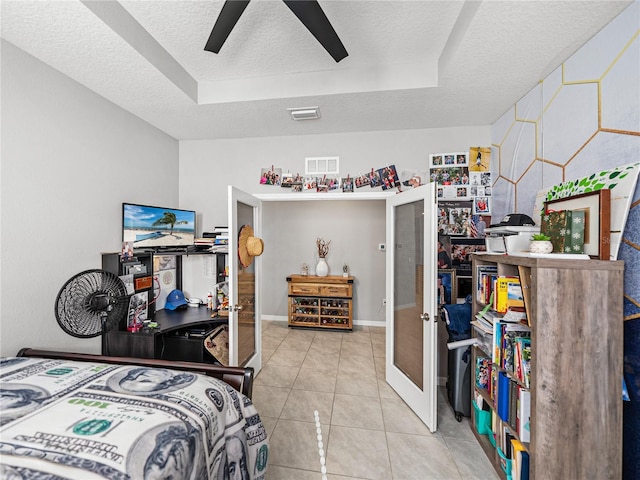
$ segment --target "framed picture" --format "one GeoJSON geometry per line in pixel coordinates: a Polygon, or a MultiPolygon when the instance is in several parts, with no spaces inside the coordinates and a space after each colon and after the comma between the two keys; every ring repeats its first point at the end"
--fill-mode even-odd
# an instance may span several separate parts
{"type": "Polygon", "coordinates": [[[472,276],[472,265],[471,254],[477,252],[486,251],[485,238],[479,238],[457,237],[451,237],[451,257],[452,267],[458,276],[472,276]]]}
{"type": "Polygon", "coordinates": [[[469,153],[469,170],[472,172],[490,172],[491,147],[471,147],[469,153]]]}
{"type": "Polygon", "coordinates": [[[456,272],[452,269],[439,269],[437,279],[437,297],[438,305],[441,306],[447,304],[457,303],[456,286],[457,288],[456,279],[456,272]]]}
{"type": "Polygon", "coordinates": [[[568,197],[544,202],[544,211],[552,210],[556,211],[567,210],[583,210],[585,214],[584,252],[593,258],[603,260],[610,260],[610,190],[604,189],[568,197]]]}
{"type": "MultiPolygon", "coordinates": [[[[439,235],[457,235],[464,236],[468,235],[469,224],[472,214],[472,208],[471,201],[448,201],[445,195],[445,199],[438,201],[438,231],[439,235]]],[[[442,187],[446,189],[448,187],[442,187]]]]}
{"type": "Polygon", "coordinates": [[[452,268],[450,253],[451,251],[451,246],[450,237],[446,235],[438,235],[438,246],[437,255],[438,269],[446,270],[452,268]]]}
{"type": "Polygon", "coordinates": [[[472,277],[467,277],[457,276],[457,298],[465,298],[472,293],[472,277]]]}
{"type": "MultiPolygon", "coordinates": [[[[469,185],[469,170],[467,166],[456,165],[455,163],[452,164],[447,164],[443,167],[430,168],[430,180],[440,185],[469,185]]],[[[452,154],[451,157],[455,160],[455,155],[452,154]]]]}
{"type": "Polygon", "coordinates": [[[474,198],[473,205],[473,214],[478,215],[487,215],[491,213],[491,208],[490,204],[491,200],[491,197],[485,196],[479,196],[474,198]]]}
{"type": "Polygon", "coordinates": [[[458,153],[456,154],[455,155],[455,161],[456,165],[461,165],[468,166],[468,153],[458,153]]]}
{"type": "Polygon", "coordinates": [[[350,176],[346,176],[348,177],[342,179],[341,183],[342,191],[345,192],[353,192],[354,188],[354,184],[353,180],[350,176]]]}
{"type": "Polygon", "coordinates": [[[444,164],[443,154],[431,154],[430,157],[430,168],[439,167],[443,166],[444,164]]]}
{"type": "Polygon", "coordinates": [[[416,188],[429,182],[429,175],[427,171],[403,170],[400,176],[400,181],[402,185],[414,188],[416,188]]]}
{"type": "Polygon", "coordinates": [[[274,168],[273,166],[270,168],[261,168],[261,174],[259,183],[263,185],[267,185],[280,186],[282,179],[282,168],[274,168]]]}

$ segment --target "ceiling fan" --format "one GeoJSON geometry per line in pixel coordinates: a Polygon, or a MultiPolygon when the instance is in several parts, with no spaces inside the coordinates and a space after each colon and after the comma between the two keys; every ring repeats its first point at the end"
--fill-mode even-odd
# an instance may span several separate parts
{"type": "MultiPolygon", "coordinates": [[[[298,18],[320,43],[337,63],[349,55],[317,0],[283,0],[286,5],[298,18]]],[[[247,6],[250,0],[226,0],[205,46],[206,50],[217,54],[247,6]]]]}

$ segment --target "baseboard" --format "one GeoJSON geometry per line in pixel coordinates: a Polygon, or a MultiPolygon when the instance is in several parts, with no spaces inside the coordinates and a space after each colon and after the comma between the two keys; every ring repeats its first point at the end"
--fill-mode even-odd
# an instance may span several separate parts
{"type": "MultiPolygon", "coordinates": [[[[380,328],[381,327],[386,327],[386,323],[381,321],[361,320],[354,320],[352,324],[360,326],[376,327],[380,328]]],[[[268,315],[262,315],[261,317],[263,321],[272,321],[283,322],[288,323],[288,316],[268,315]]]]}
{"type": "Polygon", "coordinates": [[[261,318],[264,322],[264,320],[271,321],[283,322],[287,323],[288,322],[288,318],[287,316],[267,315],[262,315],[261,318]]]}

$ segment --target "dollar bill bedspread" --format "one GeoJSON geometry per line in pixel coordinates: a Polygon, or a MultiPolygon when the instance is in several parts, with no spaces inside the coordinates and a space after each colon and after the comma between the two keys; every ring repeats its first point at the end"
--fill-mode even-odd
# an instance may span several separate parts
{"type": "Polygon", "coordinates": [[[220,380],[194,373],[155,368],[32,358],[1,358],[0,366],[0,478],[7,479],[158,479],[189,480],[238,478],[264,480],[269,450],[266,431],[251,400],[220,380]]]}

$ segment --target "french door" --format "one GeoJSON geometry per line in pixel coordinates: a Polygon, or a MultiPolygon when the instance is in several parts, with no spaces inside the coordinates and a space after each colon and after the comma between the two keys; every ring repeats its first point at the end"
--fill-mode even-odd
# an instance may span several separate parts
{"type": "Polygon", "coordinates": [[[387,261],[386,360],[386,380],[433,433],[437,428],[437,346],[436,265],[437,226],[435,184],[431,183],[391,197],[386,202],[387,238],[387,261]]]}
{"type": "Polygon", "coordinates": [[[254,258],[252,264],[244,268],[238,259],[238,236],[241,228],[245,225],[251,226],[256,237],[261,237],[261,201],[255,197],[232,186],[228,186],[229,253],[229,365],[234,366],[253,367],[256,375],[261,370],[261,336],[260,301],[258,276],[260,272],[261,261],[259,256],[254,258]]]}

